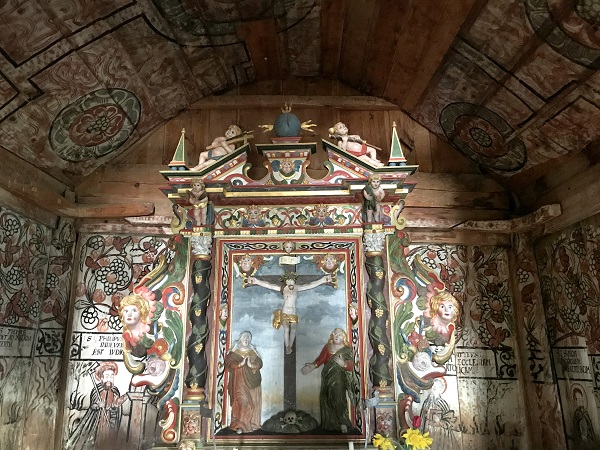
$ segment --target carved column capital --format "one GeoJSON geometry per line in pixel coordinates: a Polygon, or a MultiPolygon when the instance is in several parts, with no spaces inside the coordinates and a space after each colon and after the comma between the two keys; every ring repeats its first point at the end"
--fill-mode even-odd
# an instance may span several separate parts
{"type": "Polygon", "coordinates": [[[202,259],[211,258],[211,253],[212,241],[213,239],[211,235],[201,235],[199,236],[192,236],[190,239],[192,252],[194,257],[202,259]]]}
{"type": "Polygon", "coordinates": [[[367,254],[367,256],[379,254],[382,254],[384,249],[385,245],[386,232],[382,231],[368,231],[364,233],[363,238],[364,247],[367,254]]]}

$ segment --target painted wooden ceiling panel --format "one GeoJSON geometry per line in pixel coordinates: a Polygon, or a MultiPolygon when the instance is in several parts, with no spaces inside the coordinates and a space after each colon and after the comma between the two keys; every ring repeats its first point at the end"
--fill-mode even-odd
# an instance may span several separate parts
{"type": "Polygon", "coordinates": [[[557,53],[550,47],[544,44],[539,47],[531,54],[531,58],[522,65],[519,69],[515,71],[515,76],[525,84],[532,87],[539,96],[547,102],[555,95],[565,89],[568,85],[586,78],[592,73],[589,69],[574,63],[565,57],[557,53]]]}
{"type": "Polygon", "coordinates": [[[37,2],[12,0],[0,3],[0,46],[9,60],[15,64],[21,64],[36,54],[62,38],[60,31],[37,2]]]}
{"type": "Polygon", "coordinates": [[[426,98],[411,113],[414,118],[434,132],[442,132],[454,146],[485,170],[506,180],[528,173],[538,176],[544,172],[531,169],[542,164],[546,170],[551,170],[550,160],[576,154],[597,139],[598,100],[591,90],[577,88],[590,78],[600,65],[600,34],[597,30],[600,18],[590,2],[569,2],[565,0],[541,0],[511,1],[489,0],[467,27],[463,29],[436,75],[435,84],[430,84],[426,98]]]}
{"type": "Polygon", "coordinates": [[[213,92],[223,91],[228,85],[228,80],[226,74],[221,65],[215,49],[209,48],[184,47],[182,49],[185,59],[191,70],[202,91],[203,96],[209,95],[213,92]]]}
{"type": "Polygon", "coordinates": [[[6,79],[0,77],[0,105],[3,105],[7,103],[18,94],[18,91],[12,86],[10,84],[6,79]]]}
{"type": "MultiPolygon", "coordinates": [[[[541,126],[540,130],[551,139],[566,149],[580,149],[592,142],[600,137],[600,109],[588,99],[579,96],[578,98],[541,126]]],[[[597,97],[593,99],[597,102],[600,98],[597,97]]]]}
{"type": "Polygon", "coordinates": [[[0,145],[72,186],[109,159],[121,153],[148,132],[203,97],[255,81],[251,93],[260,93],[260,83],[291,83],[294,77],[329,77],[345,81],[349,88],[394,102],[420,124],[449,142],[454,149],[509,186],[525,180],[531,183],[569,155],[575,155],[598,139],[600,76],[600,16],[595,2],[574,2],[570,0],[424,0],[416,2],[389,2],[382,0],[114,0],[95,2],[86,0],[11,0],[0,3],[0,145]]]}
{"type": "Polygon", "coordinates": [[[490,0],[485,5],[471,27],[463,35],[464,39],[504,70],[510,70],[519,60],[523,54],[527,52],[532,40],[538,41],[526,17],[523,0],[490,0]]]}
{"type": "Polygon", "coordinates": [[[440,71],[440,76],[435,86],[431,87],[426,98],[417,109],[414,114],[416,120],[427,125],[430,130],[438,134],[444,134],[443,127],[438,121],[443,111],[447,106],[458,102],[463,103],[476,104],[481,101],[485,100],[487,94],[497,87],[497,83],[486,71],[453,50],[448,56],[440,71]]]}
{"type": "Polygon", "coordinates": [[[130,3],[130,0],[104,0],[96,4],[94,8],[90,8],[90,4],[89,0],[37,0],[37,4],[45,11],[64,36],[68,36],[91,24],[101,18],[110,16],[121,8],[130,3]]]}
{"type": "Polygon", "coordinates": [[[521,137],[527,149],[532,148],[538,150],[534,152],[529,152],[527,161],[520,173],[526,173],[531,169],[542,165],[556,158],[563,157],[568,154],[568,149],[560,145],[553,139],[545,133],[539,128],[532,128],[524,131],[521,135],[521,137]]]}
{"type": "MultiPolygon", "coordinates": [[[[321,10],[319,1],[308,0],[292,1],[288,0],[287,3],[292,6],[283,14],[278,17],[278,32],[284,36],[286,43],[287,66],[290,74],[296,76],[316,76],[320,74],[321,51],[320,53],[321,43],[320,35],[321,29],[321,10]]],[[[285,8],[281,8],[282,13],[285,8]]]]}

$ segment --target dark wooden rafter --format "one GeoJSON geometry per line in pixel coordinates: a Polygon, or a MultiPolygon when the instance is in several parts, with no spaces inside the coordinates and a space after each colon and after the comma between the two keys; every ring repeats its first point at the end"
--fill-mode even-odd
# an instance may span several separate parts
{"type": "Polygon", "coordinates": [[[379,9],[372,31],[371,37],[367,43],[367,48],[365,62],[365,75],[361,81],[360,85],[361,91],[374,96],[383,97],[387,83],[393,64],[395,52],[401,37],[409,15],[410,2],[390,2],[384,10],[379,9]]]}
{"type": "MultiPolygon", "coordinates": [[[[407,13],[401,37],[395,53],[392,67],[383,96],[402,107],[409,88],[409,84],[427,48],[427,42],[441,19],[442,7],[431,8],[431,0],[412,2],[410,9],[407,13]]],[[[442,0],[441,3],[446,4],[449,0],[442,0]]]]}
{"type": "Polygon", "coordinates": [[[333,77],[337,78],[338,74],[342,45],[342,41],[344,30],[344,20],[350,0],[323,0],[321,7],[321,58],[322,72],[324,76],[333,77]]]}
{"type": "Polygon", "coordinates": [[[384,13],[385,9],[378,6],[380,2],[376,2],[369,0],[351,0],[348,6],[346,13],[344,25],[344,32],[337,78],[352,86],[360,86],[365,77],[367,50],[365,43],[369,42],[372,38],[372,29],[378,13],[384,13]]]}
{"type": "Polygon", "coordinates": [[[277,32],[276,27],[275,20],[271,18],[266,20],[248,21],[242,22],[239,27],[237,32],[238,36],[244,41],[254,67],[255,76],[257,80],[267,80],[280,79],[282,72],[279,60],[277,32]]]}
{"type": "Polygon", "coordinates": [[[475,0],[455,0],[447,2],[440,19],[439,23],[431,37],[428,41],[426,49],[419,61],[417,69],[412,74],[412,82],[408,83],[409,88],[400,107],[406,111],[410,111],[425,97],[427,88],[448,51],[475,2],[475,0]]]}

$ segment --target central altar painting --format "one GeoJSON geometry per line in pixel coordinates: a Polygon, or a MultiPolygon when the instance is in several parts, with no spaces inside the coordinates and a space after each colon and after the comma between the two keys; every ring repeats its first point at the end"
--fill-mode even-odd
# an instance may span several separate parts
{"type": "Polygon", "coordinates": [[[219,299],[219,305],[214,305],[213,329],[219,329],[213,336],[213,367],[217,368],[211,380],[215,438],[248,434],[245,438],[278,434],[307,434],[324,437],[332,434],[361,435],[363,426],[361,400],[364,396],[366,375],[363,371],[365,366],[364,318],[359,313],[363,308],[360,241],[357,237],[339,238],[335,240],[296,237],[292,240],[283,238],[270,240],[218,239],[213,299],[219,299]]]}

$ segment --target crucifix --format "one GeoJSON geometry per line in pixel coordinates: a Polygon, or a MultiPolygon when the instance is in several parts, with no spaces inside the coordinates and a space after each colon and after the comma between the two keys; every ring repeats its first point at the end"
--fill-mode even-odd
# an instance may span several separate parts
{"type": "Polygon", "coordinates": [[[298,292],[308,290],[327,283],[333,283],[330,275],[316,278],[312,276],[299,276],[294,270],[296,265],[281,264],[286,272],[278,278],[280,283],[276,284],[266,280],[274,277],[265,277],[261,279],[254,277],[247,277],[247,285],[256,285],[268,289],[280,292],[283,298],[283,307],[274,311],[273,316],[273,325],[276,329],[283,328],[285,353],[284,360],[284,410],[296,408],[296,350],[295,342],[298,319],[296,307],[298,292]],[[302,284],[297,284],[297,280],[306,281],[302,284]]]}

